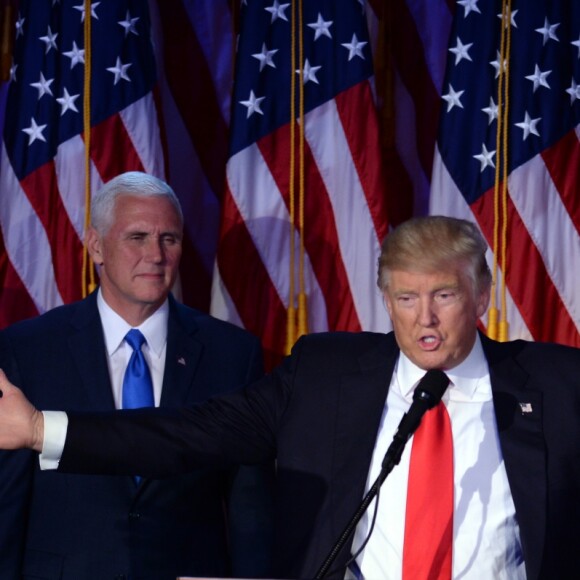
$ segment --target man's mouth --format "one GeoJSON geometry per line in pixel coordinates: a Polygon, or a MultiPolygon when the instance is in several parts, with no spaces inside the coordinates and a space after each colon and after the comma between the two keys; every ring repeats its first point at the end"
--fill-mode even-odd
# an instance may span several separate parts
{"type": "Polygon", "coordinates": [[[426,336],[420,338],[418,342],[421,347],[425,350],[434,350],[439,347],[442,342],[440,338],[435,336],[430,335],[426,336]]]}

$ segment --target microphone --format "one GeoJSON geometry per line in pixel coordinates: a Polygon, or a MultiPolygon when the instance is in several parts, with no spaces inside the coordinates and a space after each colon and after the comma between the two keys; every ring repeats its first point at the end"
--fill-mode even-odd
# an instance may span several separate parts
{"type": "Polygon", "coordinates": [[[424,414],[439,403],[449,383],[449,379],[445,373],[438,369],[430,369],[422,378],[415,389],[413,396],[413,402],[408,412],[403,415],[396,432],[382,462],[382,469],[388,472],[399,463],[405,444],[417,429],[424,414]]]}
{"type": "MultiPolygon", "coordinates": [[[[401,420],[392,441],[384,457],[379,475],[363,499],[360,505],[337,540],[317,572],[315,579],[322,579],[326,577],[332,564],[341,552],[373,499],[377,496],[377,504],[379,490],[388,475],[399,462],[406,443],[418,427],[425,412],[439,403],[449,383],[449,379],[442,370],[433,369],[426,372],[414,391],[412,404],[401,420]]],[[[365,541],[356,553],[346,565],[355,559],[367,543],[374,526],[374,519],[365,541]]],[[[375,518],[377,511],[377,506],[375,504],[375,518]]]]}

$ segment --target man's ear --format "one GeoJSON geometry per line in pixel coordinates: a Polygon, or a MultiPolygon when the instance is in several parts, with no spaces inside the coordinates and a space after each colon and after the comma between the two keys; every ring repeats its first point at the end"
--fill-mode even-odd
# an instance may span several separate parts
{"type": "Polygon", "coordinates": [[[102,250],[101,239],[98,233],[92,225],[88,230],[86,236],[86,241],[87,249],[91,258],[96,265],[102,265],[104,261],[104,258],[102,254],[102,250]]]}

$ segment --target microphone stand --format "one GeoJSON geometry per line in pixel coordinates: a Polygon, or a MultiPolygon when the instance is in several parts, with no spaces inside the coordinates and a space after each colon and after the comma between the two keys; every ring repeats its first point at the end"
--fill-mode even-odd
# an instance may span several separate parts
{"type": "Polygon", "coordinates": [[[387,476],[400,461],[405,446],[407,442],[418,427],[425,412],[432,408],[441,401],[442,396],[449,382],[448,378],[441,370],[433,369],[428,371],[414,391],[413,402],[408,412],[403,417],[382,462],[380,474],[363,499],[360,505],[332,548],[315,576],[316,580],[324,578],[333,563],[342,550],[373,499],[374,499],[387,476]]]}
{"type": "Polygon", "coordinates": [[[354,531],[360,520],[377,494],[388,475],[399,462],[406,443],[409,437],[405,438],[395,434],[394,438],[383,460],[381,470],[377,478],[363,499],[361,503],[334,545],[316,574],[315,578],[320,579],[324,578],[337,557],[354,531]]]}

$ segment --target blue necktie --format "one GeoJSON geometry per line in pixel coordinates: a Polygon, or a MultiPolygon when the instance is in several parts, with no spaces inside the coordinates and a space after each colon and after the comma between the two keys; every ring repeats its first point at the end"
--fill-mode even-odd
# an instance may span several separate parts
{"type": "Polygon", "coordinates": [[[146,341],[142,333],[136,329],[131,329],[125,337],[125,341],[132,347],[133,351],[126,369],[123,381],[122,400],[122,405],[123,409],[130,409],[154,406],[153,389],[152,381],[149,369],[141,348],[146,341]]]}
{"type": "MultiPolygon", "coordinates": [[[[123,381],[122,400],[122,405],[123,409],[130,409],[154,406],[153,389],[152,381],[149,369],[141,348],[146,339],[140,331],[136,329],[131,329],[125,337],[125,341],[130,345],[133,351],[126,369],[123,381]]],[[[135,476],[134,481],[138,486],[141,480],[141,476],[135,476]]]]}

